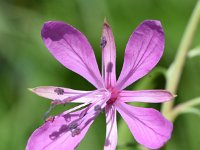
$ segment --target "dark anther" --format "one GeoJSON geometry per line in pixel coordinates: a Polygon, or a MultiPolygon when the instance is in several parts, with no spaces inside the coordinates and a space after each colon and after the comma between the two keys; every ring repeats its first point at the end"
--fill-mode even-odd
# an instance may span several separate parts
{"type": "Polygon", "coordinates": [[[53,91],[59,95],[63,95],[64,93],[64,89],[58,88],[57,88],[53,91]]]}
{"type": "Polygon", "coordinates": [[[72,137],[74,137],[79,134],[80,134],[80,130],[81,132],[80,128],[78,128],[74,129],[71,133],[72,137]]]}
{"type": "Polygon", "coordinates": [[[55,140],[59,135],[60,134],[56,131],[52,133],[49,135],[49,137],[51,140],[55,140]]]}
{"type": "Polygon", "coordinates": [[[107,42],[104,36],[103,38],[102,36],[100,46],[102,49],[106,46],[107,42]]]}
{"type": "Polygon", "coordinates": [[[78,124],[75,122],[73,122],[69,124],[69,130],[72,130],[77,128],[78,124]]]}
{"type": "Polygon", "coordinates": [[[100,105],[96,105],[94,108],[95,111],[99,111],[100,113],[101,110],[101,106],[100,105]]]}
{"type": "Polygon", "coordinates": [[[107,67],[106,71],[108,72],[112,72],[113,67],[113,63],[111,62],[110,61],[107,65],[107,67]]]}
{"type": "Polygon", "coordinates": [[[68,130],[68,126],[66,125],[62,125],[59,130],[59,132],[61,132],[62,133],[67,131],[68,130]]]}
{"type": "Polygon", "coordinates": [[[63,116],[66,122],[70,122],[71,120],[71,115],[68,113],[64,115],[63,116]]]}

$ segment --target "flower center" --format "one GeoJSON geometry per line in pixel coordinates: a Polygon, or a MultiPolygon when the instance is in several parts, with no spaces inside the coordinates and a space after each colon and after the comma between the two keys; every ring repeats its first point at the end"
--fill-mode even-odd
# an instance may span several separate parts
{"type": "Polygon", "coordinates": [[[108,89],[111,93],[111,97],[110,98],[107,102],[108,106],[110,104],[113,104],[117,99],[120,92],[120,91],[117,90],[113,88],[112,89],[108,89]]]}

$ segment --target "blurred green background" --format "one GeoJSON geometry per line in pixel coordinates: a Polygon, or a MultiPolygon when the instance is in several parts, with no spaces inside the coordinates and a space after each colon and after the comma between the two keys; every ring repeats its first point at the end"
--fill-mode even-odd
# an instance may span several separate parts
{"type": "MultiPolygon", "coordinates": [[[[43,115],[47,110],[49,106],[49,101],[39,97],[27,90],[27,88],[43,85],[54,85],[72,88],[76,89],[89,90],[94,88],[86,80],[65,68],[52,57],[45,47],[40,36],[40,31],[44,22],[50,20],[62,20],[74,26],[86,35],[94,49],[97,59],[100,65],[101,58],[100,39],[103,21],[105,16],[112,27],[115,38],[117,49],[117,72],[119,75],[123,61],[124,49],[130,35],[136,26],[145,19],[157,19],[161,21],[165,31],[166,39],[166,46],[164,56],[156,69],[144,78],[131,86],[130,89],[139,89],[164,88],[165,84],[165,79],[162,70],[170,65],[174,58],[179,43],[190,15],[197,0],[100,0],[0,0],[0,150],[24,150],[28,138],[33,131],[43,123],[43,115]]],[[[200,120],[199,115],[187,114],[179,116],[174,124],[174,131],[171,139],[165,147],[166,150],[200,150],[200,120]]],[[[200,55],[187,60],[181,80],[176,101],[178,103],[200,96],[200,55]]],[[[84,139],[79,146],[79,150],[103,150],[105,134],[105,120],[104,113],[97,118],[84,139]]],[[[131,133],[126,131],[126,126],[120,130],[119,145],[118,149],[122,150],[136,149],[131,133]],[[132,147],[126,147],[122,145],[129,142],[132,147]]],[[[191,47],[195,47],[200,45],[200,28],[191,47]]],[[[57,114],[73,105],[57,108],[53,113],[57,114]]],[[[146,106],[160,108],[159,104],[151,104],[146,106]]],[[[121,117],[118,118],[121,124],[121,117]]]]}

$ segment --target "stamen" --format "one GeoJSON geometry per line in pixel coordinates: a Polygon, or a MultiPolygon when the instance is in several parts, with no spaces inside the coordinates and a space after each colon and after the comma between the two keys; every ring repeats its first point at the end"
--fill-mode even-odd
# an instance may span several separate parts
{"type": "Polygon", "coordinates": [[[53,133],[49,135],[49,137],[51,140],[55,140],[57,137],[58,139],[59,133],[56,131],[54,132],[53,133]]]}
{"type": "MultiPolygon", "coordinates": [[[[63,99],[64,100],[56,99],[52,101],[52,103],[51,104],[53,104],[53,105],[60,105],[61,104],[65,105],[67,103],[71,102],[82,97],[84,97],[89,95],[95,94],[97,91],[92,91],[74,96],[73,97],[67,97],[67,98],[63,99]]],[[[63,93],[65,93],[63,89],[60,88],[57,88],[53,91],[56,92],[58,95],[61,95],[61,93],[63,92],[63,93]],[[63,90],[62,92],[60,91],[63,90]]],[[[93,100],[90,101],[90,102],[88,102],[87,104],[91,103],[93,100]]],[[[98,95],[96,95],[97,97],[98,95]]],[[[99,90],[98,90],[99,91],[99,90]]]]}
{"type": "Polygon", "coordinates": [[[80,128],[77,128],[72,131],[71,132],[71,136],[74,137],[79,134],[80,134],[81,130],[80,128]]]}
{"type": "Polygon", "coordinates": [[[66,122],[70,122],[71,120],[71,115],[68,113],[64,115],[63,116],[66,122]]]}
{"type": "Polygon", "coordinates": [[[68,131],[68,126],[66,125],[62,125],[59,130],[60,134],[61,133],[68,131]]]}
{"type": "Polygon", "coordinates": [[[84,125],[89,123],[92,120],[101,112],[102,112],[102,108],[104,108],[106,104],[106,101],[102,101],[102,99],[100,99],[86,107],[79,115],[80,118],[79,119],[74,121],[68,125],[68,127],[71,132],[71,136],[73,137],[79,134],[80,134],[82,127],[84,127],[84,125]]]}
{"type": "Polygon", "coordinates": [[[81,131],[79,127],[78,129],[78,123],[76,122],[72,122],[71,125],[70,123],[68,127],[71,132],[71,136],[73,137],[79,134],[80,134],[81,131]]]}
{"type": "MultiPolygon", "coordinates": [[[[55,140],[58,137],[63,133],[67,132],[71,133],[71,136],[74,137],[79,134],[81,133],[82,129],[96,117],[103,109],[106,105],[108,95],[104,95],[104,97],[97,99],[93,99],[90,101],[86,103],[81,104],[69,110],[64,114],[62,114],[66,122],[66,124],[62,125],[58,130],[58,131],[52,133],[49,137],[51,140],[55,140]],[[72,121],[72,119],[70,113],[75,111],[78,109],[82,108],[82,107],[86,107],[79,113],[79,118],[75,118],[77,119],[72,121]],[[90,105],[88,106],[86,105],[90,105]]],[[[62,100],[56,99],[58,100],[54,100],[53,104],[50,107],[46,114],[48,114],[51,110],[53,108],[57,105],[55,104],[63,104],[64,101],[65,103],[67,99],[62,100]]],[[[83,96],[87,96],[91,94],[95,94],[99,92],[99,89],[98,91],[94,91],[82,94],[77,97],[70,97],[70,99],[74,100],[75,98],[79,98],[83,96]]],[[[53,120],[55,119],[50,117],[47,121],[55,121],[53,120]]],[[[99,95],[101,96],[100,93],[99,95]]]]}
{"type": "Polygon", "coordinates": [[[110,62],[107,64],[107,69],[105,70],[109,73],[111,73],[113,68],[113,64],[114,63],[110,62]]]}
{"type": "Polygon", "coordinates": [[[64,93],[64,89],[60,88],[57,88],[53,91],[56,93],[58,94],[56,95],[63,95],[64,93]]]}
{"type": "Polygon", "coordinates": [[[101,46],[102,50],[104,47],[105,49],[105,47],[107,43],[107,42],[104,36],[101,38],[100,48],[101,46]]]}
{"type": "Polygon", "coordinates": [[[72,130],[77,128],[78,126],[79,125],[75,122],[73,122],[69,124],[69,130],[71,130],[72,132],[72,130]]]}
{"type": "Polygon", "coordinates": [[[94,108],[94,110],[100,112],[102,110],[100,105],[96,105],[94,108]]]}

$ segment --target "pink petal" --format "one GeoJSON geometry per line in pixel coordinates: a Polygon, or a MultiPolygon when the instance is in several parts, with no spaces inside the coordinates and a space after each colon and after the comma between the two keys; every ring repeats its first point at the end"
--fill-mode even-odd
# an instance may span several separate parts
{"type": "Polygon", "coordinates": [[[103,87],[103,84],[96,60],[93,50],[86,37],[79,31],[73,27],[63,22],[51,21],[45,23],[43,27],[41,32],[43,40],[46,46],[53,56],[62,64],[69,69],[77,73],[82,76],[90,82],[96,87],[99,88],[103,87]]]}
{"type": "Polygon", "coordinates": [[[101,99],[107,92],[103,90],[89,91],[83,91],[75,90],[67,88],[51,86],[42,86],[38,87],[31,89],[31,91],[40,96],[43,97],[50,99],[54,101],[59,101],[65,103],[69,102],[82,103],[90,103],[98,99],[101,99]]]}
{"type": "Polygon", "coordinates": [[[145,90],[135,91],[131,91],[123,90],[119,95],[119,100],[125,102],[134,102],[134,101],[139,102],[143,102],[160,103],[165,102],[170,100],[174,97],[169,91],[163,90],[145,90]]]}
{"type": "Polygon", "coordinates": [[[161,147],[170,139],[173,127],[172,123],[165,119],[157,110],[150,108],[144,108],[134,107],[126,104],[122,102],[119,102],[115,104],[118,111],[121,115],[127,124],[131,131],[137,142],[143,145],[148,148],[153,149],[157,149],[161,147]]]}
{"type": "Polygon", "coordinates": [[[70,113],[71,114],[64,113],[59,116],[55,117],[55,119],[53,120],[47,121],[46,123],[36,130],[33,133],[29,139],[26,148],[26,150],[73,150],[76,148],[83,138],[88,130],[94,119],[95,118],[92,118],[88,119],[85,123],[81,125],[79,129],[80,133],[76,132],[79,134],[73,134],[70,130],[70,125],[72,128],[72,123],[80,118],[81,111],[76,111],[78,112],[70,113]]]}
{"type": "Polygon", "coordinates": [[[116,57],[116,50],[115,43],[111,28],[110,27],[106,20],[105,19],[103,26],[101,41],[102,55],[102,75],[105,82],[105,84],[107,88],[115,86],[116,82],[116,73],[115,69],[116,57]]]}
{"type": "Polygon", "coordinates": [[[116,114],[116,108],[112,105],[108,106],[106,108],[106,138],[104,146],[104,150],[114,150],[116,149],[117,141],[117,129],[116,114]]]}
{"type": "Polygon", "coordinates": [[[162,27],[160,22],[155,20],[147,20],[140,24],[131,36],[127,44],[125,52],[124,62],[123,67],[116,86],[119,89],[123,89],[125,88],[137,80],[144,76],[151,70],[152,70],[159,61],[163,53],[164,47],[164,35],[162,27]]]}
{"type": "Polygon", "coordinates": [[[28,141],[27,145],[26,150],[38,150],[42,149],[51,150],[74,150],[78,145],[85,135],[90,126],[94,120],[105,107],[110,97],[110,93],[106,93],[102,99],[97,100],[82,110],[75,112],[70,111],[75,108],[73,108],[69,110],[54,118],[47,119],[47,122],[41,127],[36,130],[31,136],[28,141]]]}

